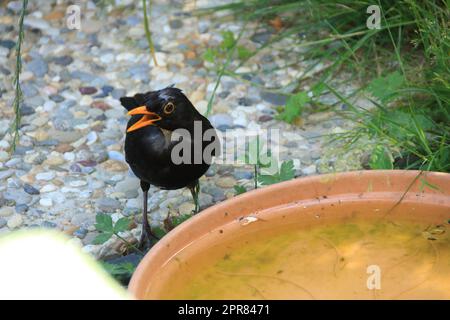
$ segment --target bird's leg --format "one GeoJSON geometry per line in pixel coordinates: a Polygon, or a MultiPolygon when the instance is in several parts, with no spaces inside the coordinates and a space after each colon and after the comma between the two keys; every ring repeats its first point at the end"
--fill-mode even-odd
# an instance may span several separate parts
{"type": "Polygon", "coordinates": [[[150,186],[148,183],[141,180],[141,188],[143,192],[143,211],[142,228],[141,235],[139,243],[139,248],[143,248],[147,239],[149,241],[153,238],[159,240],[159,238],[154,235],[151,230],[151,228],[149,224],[147,212],[147,207],[148,191],[150,186]]]}
{"type": "Polygon", "coordinates": [[[194,214],[198,213],[199,209],[199,190],[200,192],[199,182],[197,179],[193,184],[189,185],[189,189],[191,192],[194,202],[195,205],[194,214]]]}

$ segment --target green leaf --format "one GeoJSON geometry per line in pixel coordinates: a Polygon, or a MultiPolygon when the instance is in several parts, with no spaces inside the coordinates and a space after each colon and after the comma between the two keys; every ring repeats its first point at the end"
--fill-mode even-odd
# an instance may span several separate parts
{"type": "Polygon", "coordinates": [[[235,195],[243,194],[243,193],[247,192],[247,190],[245,186],[239,185],[234,185],[235,195]]]}
{"type": "Polygon", "coordinates": [[[385,147],[381,145],[377,145],[373,151],[372,152],[369,163],[370,168],[375,170],[378,169],[393,169],[393,162],[392,157],[390,153],[385,147]]]}
{"type": "Polygon", "coordinates": [[[224,50],[228,50],[232,48],[235,44],[235,40],[233,32],[229,31],[224,31],[221,33],[223,38],[221,45],[220,43],[220,47],[224,50]]]}
{"type": "Polygon", "coordinates": [[[108,232],[112,233],[113,231],[113,222],[111,216],[107,214],[101,214],[101,213],[96,215],[96,222],[95,226],[96,230],[104,232],[108,232]]]}
{"type": "Polygon", "coordinates": [[[292,123],[297,117],[301,115],[304,107],[310,100],[306,92],[300,92],[290,96],[283,111],[277,116],[277,119],[290,123],[292,123]]]}
{"type": "Polygon", "coordinates": [[[159,227],[152,227],[152,231],[158,238],[162,238],[166,233],[167,235],[167,233],[163,228],[159,227]]]}
{"type": "Polygon", "coordinates": [[[398,95],[398,91],[403,85],[405,81],[404,77],[397,71],[393,72],[385,77],[380,77],[373,80],[368,86],[368,91],[372,93],[373,96],[379,99],[382,103],[386,103],[395,99],[398,95]]]}
{"type": "Polygon", "coordinates": [[[293,160],[288,160],[290,161],[286,161],[281,164],[280,171],[279,175],[280,181],[287,181],[293,179],[295,176],[295,171],[294,167],[293,160]]]}
{"type": "Polygon", "coordinates": [[[248,58],[254,54],[250,50],[243,46],[237,46],[237,51],[238,57],[239,59],[244,60],[248,58]]]}
{"type": "Polygon", "coordinates": [[[203,59],[208,62],[213,63],[214,63],[215,59],[217,55],[217,54],[216,50],[212,48],[208,48],[203,54],[203,59]]]}
{"type": "Polygon", "coordinates": [[[123,217],[118,220],[117,221],[114,226],[114,231],[115,233],[127,231],[129,227],[130,223],[130,221],[128,218],[124,217],[123,217]]]}
{"type": "Polygon", "coordinates": [[[120,275],[128,276],[133,274],[135,270],[135,266],[131,263],[130,262],[126,262],[118,264],[114,264],[106,262],[102,262],[101,264],[106,271],[113,276],[122,276],[120,275]]]}
{"type": "Polygon", "coordinates": [[[279,170],[280,171],[275,174],[271,175],[268,175],[262,174],[258,176],[258,180],[261,184],[262,185],[269,185],[293,179],[295,176],[295,172],[293,163],[293,159],[288,161],[284,161],[281,165],[279,170]]]}
{"type": "Polygon", "coordinates": [[[97,244],[102,244],[109,240],[112,237],[113,233],[111,232],[105,232],[95,236],[97,237],[93,240],[92,244],[99,245],[97,244]]]}
{"type": "Polygon", "coordinates": [[[176,226],[182,223],[192,217],[192,215],[190,214],[180,214],[182,215],[174,216],[172,218],[172,222],[174,226],[176,226]]]}
{"type": "Polygon", "coordinates": [[[269,185],[274,184],[280,182],[278,174],[274,175],[259,175],[258,177],[258,181],[259,181],[261,185],[269,185]]]}

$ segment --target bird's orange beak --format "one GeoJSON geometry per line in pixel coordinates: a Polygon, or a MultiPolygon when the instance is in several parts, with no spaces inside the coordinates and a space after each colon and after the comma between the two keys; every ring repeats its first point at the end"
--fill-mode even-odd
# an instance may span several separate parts
{"type": "Polygon", "coordinates": [[[128,115],[132,116],[135,115],[143,115],[143,117],[142,118],[127,129],[127,133],[131,132],[146,126],[151,125],[160,120],[161,120],[161,117],[157,114],[153,112],[147,110],[146,106],[140,106],[142,107],[135,108],[128,112],[128,115]]]}

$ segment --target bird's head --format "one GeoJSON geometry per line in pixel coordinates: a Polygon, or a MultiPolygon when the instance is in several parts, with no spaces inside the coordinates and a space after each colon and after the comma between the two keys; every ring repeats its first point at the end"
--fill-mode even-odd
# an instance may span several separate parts
{"type": "Polygon", "coordinates": [[[164,129],[173,130],[181,128],[189,128],[200,115],[192,104],[179,88],[168,87],[167,88],[155,91],[151,91],[144,94],[137,94],[133,97],[124,97],[120,98],[121,103],[128,111],[128,115],[135,116],[140,116],[140,119],[127,128],[127,133],[131,132],[150,125],[155,125],[164,129]]]}

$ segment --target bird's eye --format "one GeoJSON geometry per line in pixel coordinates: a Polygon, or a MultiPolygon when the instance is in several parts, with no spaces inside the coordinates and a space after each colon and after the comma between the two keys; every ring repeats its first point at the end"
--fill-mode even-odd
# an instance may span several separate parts
{"type": "Polygon", "coordinates": [[[164,109],[163,110],[165,114],[170,114],[175,110],[175,106],[172,102],[168,102],[164,107],[164,109]]]}

